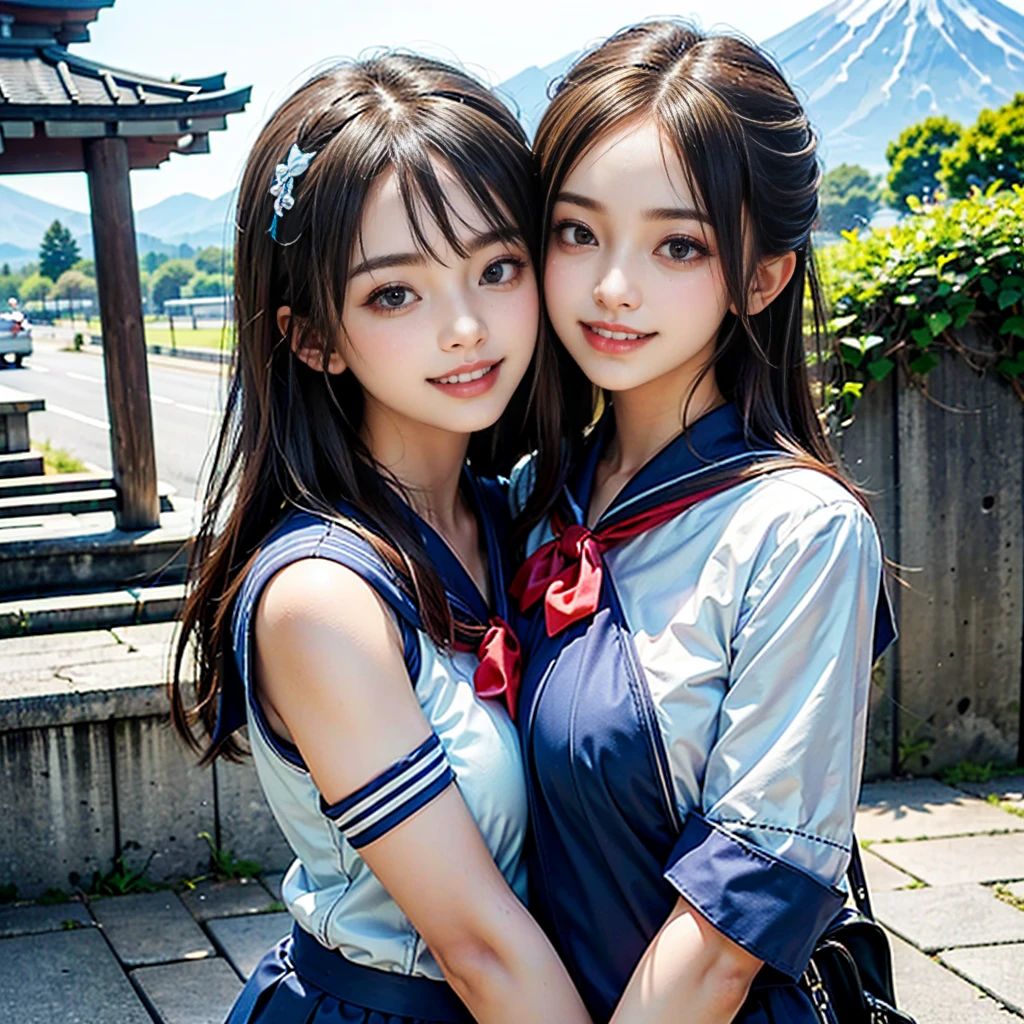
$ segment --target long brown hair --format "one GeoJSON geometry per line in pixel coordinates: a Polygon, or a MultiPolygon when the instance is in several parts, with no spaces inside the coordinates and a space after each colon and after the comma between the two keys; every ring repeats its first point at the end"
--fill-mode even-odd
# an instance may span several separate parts
{"type": "MultiPolygon", "coordinates": [[[[650,120],[658,126],[681,164],[692,193],[714,230],[729,298],[738,314],[727,313],[717,337],[712,357],[691,389],[687,404],[705,374],[713,372],[722,395],[736,403],[751,436],[783,447],[797,462],[821,470],[844,484],[866,504],[859,490],[844,479],[811,393],[804,336],[809,333],[821,368],[827,318],[811,245],[811,229],[817,214],[820,171],[814,129],[778,66],[757,46],[731,35],[706,35],[683,21],[671,19],[641,23],[622,30],[576,61],[557,85],[534,141],[544,195],[544,249],[548,246],[554,203],[569,172],[595,143],[615,130],[650,120]],[[750,316],[747,302],[760,260],[795,251],[797,268],[788,284],[765,311],[750,316]],[[811,324],[805,326],[804,295],[809,294],[811,324]]],[[[558,344],[570,457],[576,452],[595,413],[595,393],[565,349],[558,344]]]]}
{"type": "MultiPolygon", "coordinates": [[[[454,621],[442,583],[400,504],[396,483],[374,459],[359,435],[365,398],[350,371],[334,376],[308,368],[292,351],[292,326],[301,321],[302,341],[321,345],[325,364],[340,327],[350,260],[358,239],[364,202],[376,179],[387,170],[395,172],[414,238],[431,257],[422,217],[431,217],[453,250],[465,257],[457,219],[436,174],[435,161],[443,162],[493,229],[518,233],[537,263],[539,202],[533,158],[521,127],[507,108],[482,85],[458,69],[415,55],[390,53],[324,70],[288,98],[262,130],[245,167],[238,198],[235,255],[236,346],[227,402],[190,567],[190,586],[174,660],[171,694],[173,723],[207,763],[219,754],[234,758],[243,751],[235,737],[203,745],[192,731],[197,720],[209,739],[214,731],[219,693],[232,666],[231,615],[245,574],[266,537],[288,509],[298,508],[338,520],[337,502],[346,500],[374,525],[372,531],[348,519],[346,525],[363,535],[401,578],[416,602],[427,634],[442,647],[463,634],[454,621]],[[276,241],[269,233],[275,200],[268,189],[292,145],[315,155],[304,174],[294,179],[294,206],[279,221],[276,241]],[[193,692],[187,700],[183,666],[191,649],[195,660],[193,692]],[[285,304],[293,310],[288,333],[280,335],[275,311],[285,304]]],[[[498,425],[472,437],[468,456],[477,474],[507,472],[520,453],[536,446],[550,453],[538,470],[549,484],[559,474],[555,383],[551,354],[541,338],[528,373],[498,425]]]]}

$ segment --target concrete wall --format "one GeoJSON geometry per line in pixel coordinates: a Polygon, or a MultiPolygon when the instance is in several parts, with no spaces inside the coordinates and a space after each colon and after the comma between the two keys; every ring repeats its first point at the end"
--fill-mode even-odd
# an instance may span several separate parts
{"type": "MultiPolygon", "coordinates": [[[[897,563],[890,584],[902,639],[878,666],[872,702],[867,775],[874,778],[904,771],[931,773],[961,760],[1016,763],[1021,756],[1022,646],[1024,642],[1024,405],[1003,381],[977,374],[959,358],[946,357],[927,377],[928,392],[899,385],[893,378],[867,388],[853,424],[842,437],[841,450],[852,477],[869,489],[888,558],[897,563]]],[[[966,346],[981,348],[977,337],[964,337],[966,346]]]]}
{"type": "Polygon", "coordinates": [[[16,884],[19,898],[34,898],[50,887],[71,891],[75,875],[87,889],[94,871],[108,872],[118,854],[134,870],[145,868],[150,879],[168,882],[205,873],[209,867],[209,844],[197,834],[207,831],[219,847],[273,871],[285,869],[293,858],[265,802],[250,759],[240,766],[221,762],[203,770],[168,723],[165,683],[167,662],[166,626],[0,640],[0,832],[0,885],[16,884]],[[137,640],[148,629],[160,633],[160,640],[148,645],[137,640]]]}

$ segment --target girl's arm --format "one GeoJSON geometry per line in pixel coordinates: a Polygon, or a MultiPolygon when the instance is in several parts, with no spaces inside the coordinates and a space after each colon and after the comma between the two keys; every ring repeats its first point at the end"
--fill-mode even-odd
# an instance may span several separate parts
{"type": "MultiPolygon", "coordinates": [[[[309,559],[284,568],[265,588],[256,617],[257,675],[260,697],[268,716],[283,723],[301,753],[326,803],[344,800],[422,744],[432,734],[405,670],[400,635],[390,612],[363,578],[335,562],[309,559]]],[[[506,883],[455,785],[449,787],[391,831],[361,847],[359,852],[424,939],[453,988],[481,1024],[521,1024],[557,1021],[567,1024],[588,1024],[589,1018],[561,962],[540,929],[506,883]]]]}
{"type": "Polygon", "coordinates": [[[815,943],[841,908],[845,897],[836,887],[847,868],[861,770],[881,566],[877,536],[868,515],[850,498],[809,511],[777,534],[761,568],[746,585],[729,645],[729,678],[718,713],[716,738],[707,756],[698,806],[687,811],[677,842],[664,867],[665,878],[681,899],[641,959],[613,1019],[614,1024],[636,1024],[683,1018],[690,1024],[729,1024],[739,1009],[762,962],[795,981],[802,974],[815,943]]]}
{"type": "Polygon", "coordinates": [[[718,931],[681,897],[670,915],[640,960],[612,1018],[611,1024],[678,1024],[684,1007],[686,1024],[729,1024],[745,1001],[750,984],[763,963],[718,931]]]}

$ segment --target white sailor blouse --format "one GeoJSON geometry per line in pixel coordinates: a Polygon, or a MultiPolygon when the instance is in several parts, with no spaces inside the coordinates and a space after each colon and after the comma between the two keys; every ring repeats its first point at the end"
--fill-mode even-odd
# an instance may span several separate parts
{"type": "MultiPolygon", "coordinates": [[[[707,414],[642,468],[589,530],[584,524],[595,472],[611,426],[609,416],[597,427],[550,520],[533,530],[512,590],[524,609],[517,626],[525,660],[518,710],[533,831],[529,862],[530,908],[550,933],[596,1022],[608,1020],[639,959],[681,895],[723,933],[765,962],[737,1022],[816,1022],[812,1006],[796,985],[816,941],[841,910],[860,778],[871,666],[894,634],[881,581],[882,558],[873,520],[847,489],[819,471],[782,465],[745,479],[742,471],[764,459],[782,460],[784,453],[750,441],[734,404],[707,414]]],[[[528,462],[513,478],[511,500],[519,508],[530,488],[528,462]]]]}
{"type": "MultiPolygon", "coordinates": [[[[296,856],[282,883],[282,898],[300,928],[356,964],[405,975],[442,980],[443,974],[419,934],[360,856],[360,849],[395,827],[455,783],[506,880],[522,899],[526,898],[522,846],[527,824],[527,808],[517,731],[504,704],[505,684],[514,684],[518,648],[505,626],[505,538],[501,520],[507,520],[507,495],[489,481],[476,481],[467,470],[464,483],[475,504],[486,543],[495,610],[488,609],[480,592],[446,543],[412,509],[407,509],[444,584],[454,614],[463,622],[489,627],[478,650],[441,650],[432,642],[406,589],[363,537],[335,521],[300,512],[290,513],[266,542],[248,572],[233,613],[235,672],[222,687],[216,740],[246,723],[254,762],[268,805],[296,856]],[[272,732],[258,702],[253,683],[253,620],[260,594],[272,577],[286,565],[303,558],[324,558],[339,562],[361,575],[390,607],[400,628],[409,678],[433,732],[422,745],[346,798],[330,806],[320,795],[297,748],[272,732]]],[[[337,511],[358,523],[360,516],[343,503],[337,511]]]]}

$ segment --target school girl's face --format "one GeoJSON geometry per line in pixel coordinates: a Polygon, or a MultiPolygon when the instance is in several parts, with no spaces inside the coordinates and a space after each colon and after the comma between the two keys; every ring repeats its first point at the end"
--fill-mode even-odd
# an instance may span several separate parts
{"type": "Polygon", "coordinates": [[[549,316],[560,339],[591,382],[614,392],[628,391],[673,374],[688,380],[712,353],[716,335],[730,305],[713,235],[688,187],[679,161],[654,124],[647,122],[620,130],[599,141],[568,173],[554,207],[545,272],[545,295],[549,316]]]}
{"type": "Polygon", "coordinates": [[[526,248],[519,239],[496,237],[469,197],[441,166],[437,166],[460,238],[469,254],[466,259],[453,251],[426,210],[420,219],[429,244],[440,260],[425,256],[416,243],[393,172],[381,176],[367,200],[362,218],[362,243],[353,253],[343,315],[342,356],[366,393],[368,404],[397,424],[403,420],[453,432],[467,434],[493,425],[502,414],[528,367],[536,343],[539,320],[538,288],[526,248]]]}

